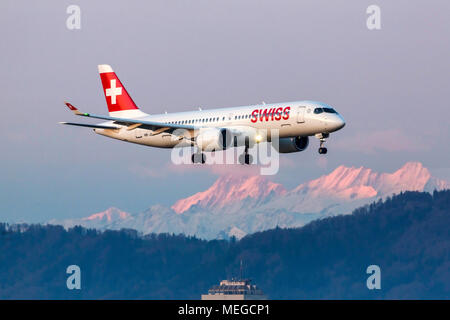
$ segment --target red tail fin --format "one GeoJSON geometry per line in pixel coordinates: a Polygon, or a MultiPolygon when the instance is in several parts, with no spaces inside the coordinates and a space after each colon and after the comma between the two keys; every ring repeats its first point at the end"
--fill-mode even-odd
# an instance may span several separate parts
{"type": "Polygon", "coordinates": [[[98,71],[99,71],[102,84],[109,112],[113,112],[131,110],[137,110],[139,109],[134,102],[124,87],[115,73],[109,65],[98,65],[98,71]]]}

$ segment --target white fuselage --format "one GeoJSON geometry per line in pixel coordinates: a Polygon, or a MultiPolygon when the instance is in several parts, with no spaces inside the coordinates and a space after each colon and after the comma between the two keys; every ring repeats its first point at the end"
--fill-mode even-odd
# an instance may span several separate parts
{"type": "MultiPolygon", "coordinates": [[[[285,103],[266,104],[247,106],[183,112],[166,114],[146,115],[142,117],[135,117],[135,119],[165,123],[190,125],[199,128],[224,128],[238,132],[254,130],[256,134],[264,131],[264,135],[270,136],[271,130],[277,130],[280,138],[305,136],[311,136],[322,133],[330,133],[338,130],[345,125],[344,119],[329,106],[321,102],[307,101],[298,101],[285,103]],[[316,112],[324,108],[335,112],[316,112]]],[[[164,130],[158,129],[153,130],[136,127],[131,129],[123,125],[118,129],[93,129],[96,133],[120,140],[154,147],[171,148],[179,144],[179,135],[175,132],[170,133],[164,130]]],[[[102,124],[111,125],[113,121],[109,121],[102,124]]]]}

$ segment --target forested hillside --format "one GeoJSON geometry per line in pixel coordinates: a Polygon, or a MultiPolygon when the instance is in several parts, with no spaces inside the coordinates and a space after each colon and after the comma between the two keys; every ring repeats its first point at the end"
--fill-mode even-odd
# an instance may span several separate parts
{"type": "Polygon", "coordinates": [[[450,298],[450,190],[432,193],[408,192],[356,210],[352,215],[335,217],[313,222],[299,229],[275,229],[250,235],[239,241],[206,241],[180,235],[159,234],[142,237],[132,230],[110,231],[102,232],[76,227],[66,231],[60,226],[22,225],[18,226],[0,225],[0,298],[75,299],[197,299],[212,285],[225,278],[238,274],[240,259],[244,261],[245,273],[273,299],[322,299],[389,298],[393,299],[414,298],[450,298]],[[74,264],[81,267],[81,290],[68,290],[66,286],[66,267],[74,264]],[[366,267],[374,264],[381,267],[381,290],[368,290],[366,286],[366,267]]]}

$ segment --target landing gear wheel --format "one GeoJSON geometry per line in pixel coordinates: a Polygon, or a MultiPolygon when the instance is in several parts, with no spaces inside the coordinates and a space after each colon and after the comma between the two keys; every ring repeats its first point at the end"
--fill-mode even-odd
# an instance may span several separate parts
{"type": "Polygon", "coordinates": [[[249,137],[246,137],[245,140],[245,144],[244,153],[239,156],[239,163],[245,165],[243,164],[248,164],[246,165],[253,163],[253,157],[248,153],[249,147],[249,137]]]}
{"type": "Polygon", "coordinates": [[[243,165],[246,164],[247,164],[247,165],[252,163],[253,161],[253,157],[249,154],[244,153],[239,156],[239,163],[243,165]]]}
{"type": "Polygon", "coordinates": [[[191,159],[192,163],[199,163],[204,164],[206,161],[206,155],[203,153],[194,153],[193,155],[192,153],[191,159]]]}
{"type": "Polygon", "coordinates": [[[319,133],[321,134],[316,134],[316,136],[320,141],[320,145],[318,150],[319,154],[326,154],[328,149],[323,146],[325,142],[329,135],[328,133],[319,133]]]}

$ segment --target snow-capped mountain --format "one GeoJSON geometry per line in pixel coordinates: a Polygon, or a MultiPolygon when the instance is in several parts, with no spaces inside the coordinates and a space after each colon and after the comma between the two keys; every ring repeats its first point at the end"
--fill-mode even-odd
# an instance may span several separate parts
{"type": "Polygon", "coordinates": [[[350,213],[354,209],[360,206],[373,201],[379,198],[383,198],[402,191],[425,191],[429,192],[450,188],[449,182],[432,177],[428,169],[423,166],[420,162],[409,162],[393,173],[378,173],[368,168],[358,167],[360,168],[340,166],[329,174],[322,176],[317,179],[301,184],[286,194],[282,201],[278,200],[270,204],[271,207],[276,208],[282,205],[287,210],[293,212],[303,212],[320,213],[323,215],[329,215],[350,213]]]}
{"type": "Polygon", "coordinates": [[[86,217],[79,219],[69,219],[61,221],[55,220],[49,221],[49,224],[59,224],[67,228],[72,227],[76,225],[80,225],[86,227],[100,229],[115,229],[116,224],[120,230],[121,223],[131,218],[131,214],[121,210],[114,207],[112,207],[102,212],[96,213],[86,217]]]}
{"type": "Polygon", "coordinates": [[[234,212],[238,210],[249,209],[259,206],[269,201],[275,196],[281,196],[285,194],[286,190],[282,185],[274,183],[261,176],[242,176],[224,175],[218,179],[210,188],[203,192],[199,192],[192,196],[178,201],[171,207],[176,213],[182,213],[192,209],[208,209],[213,211],[234,212]]]}
{"type": "Polygon", "coordinates": [[[329,174],[299,185],[291,190],[287,190],[281,185],[273,182],[262,176],[242,176],[226,175],[219,177],[213,185],[205,191],[199,192],[187,198],[178,200],[170,209],[159,205],[153,206],[141,213],[134,215],[112,208],[85,218],[50,222],[68,227],[76,225],[101,229],[111,229],[132,228],[144,233],[182,233],[208,239],[234,237],[241,238],[247,234],[276,227],[299,227],[315,219],[333,215],[350,213],[355,208],[381,198],[403,191],[430,191],[450,188],[450,183],[431,176],[430,172],[420,162],[409,162],[393,173],[377,173],[368,168],[360,168],[340,166],[329,174]]]}
{"type": "Polygon", "coordinates": [[[322,176],[317,179],[301,184],[292,190],[288,191],[281,185],[272,182],[261,176],[241,177],[236,177],[229,175],[221,177],[207,190],[176,202],[172,207],[175,212],[180,213],[191,211],[208,210],[214,212],[233,213],[245,210],[256,210],[261,211],[282,209],[288,212],[322,214],[339,214],[350,213],[352,209],[378,198],[382,198],[403,191],[430,191],[449,188],[448,182],[432,177],[428,169],[418,162],[409,162],[393,173],[377,173],[368,168],[358,167],[360,168],[340,166],[329,174],[322,176]]]}

